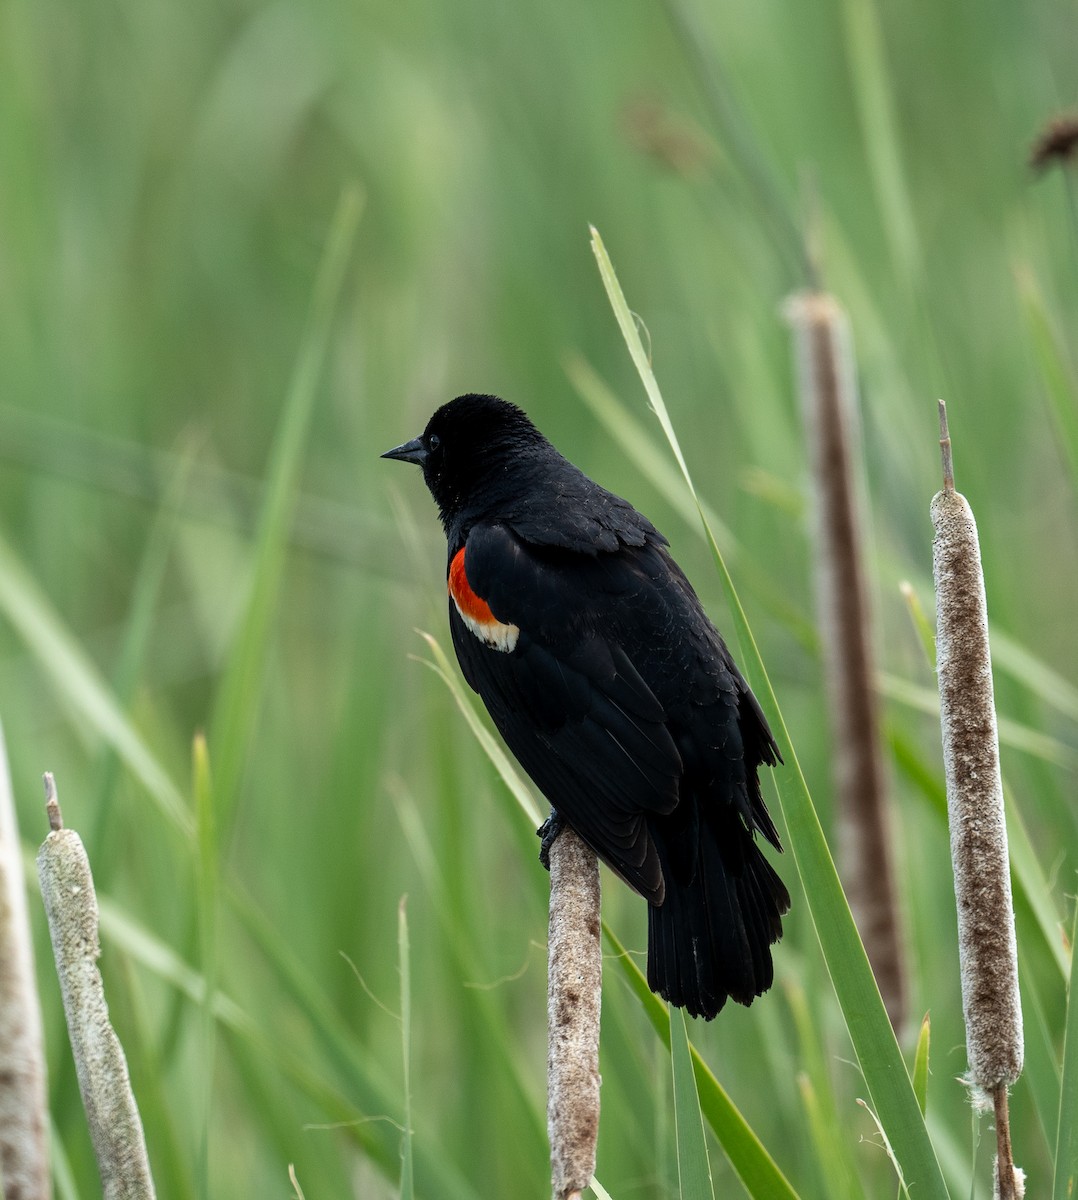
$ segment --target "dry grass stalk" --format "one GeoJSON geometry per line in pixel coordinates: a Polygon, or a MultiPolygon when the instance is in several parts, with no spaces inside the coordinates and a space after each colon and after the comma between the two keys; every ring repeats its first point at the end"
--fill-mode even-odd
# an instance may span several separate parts
{"type": "Polygon", "coordinates": [[[1017,1196],[1007,1117],[1007,1086],[1018,1080],[1023,1064],[1022,1022],[1017,969],[1017,954],[983,575],[975,520],[966,499],[955,491],[945,407],[939,402],[945,486],[932,500],[933,562],[937,601],[937,660],[952,859],[958,915],[960,960],[970,1084],[992,1096],[995,1108],[999,1158],[997,1172],[998,1195],[1004,1200],[1017,1196]]]}
{"type": "Polygon", "coordinates": [[[816,580],[823,660],[833,744],[833,770],[839,820],[839,856],[844,886],[893,1027],[900,1029],[906,1015],[906,986],[901,931],[895,890],[885,764],[880,733],[880,705],[875,683],[875,651],[872,613],[864,563],[864,503],[860,477],[861,450],[853,358],[846,316],[831,295],[817,291],[805,291],[788,299],[784,312],[794,332],[799,388],[810,449],[816,501],[816,580]]]}
{"type": "Polygon", "coordinates": [[[111,1026],[97,959],[100,955],[97,902],[88,858],[78,833],[64,828],[52,775],[46,773],[45,782],[50,831],[37,856],[37,866],[81,1093],[101,1177],[105,1200],[153,1200],[155,1194],[139,1113],[132,1093],[124,1051],[111,1026]]]}
{"type": "Polygon", "coordinates": [[[556,1200],[571,1200],[585,1189],[594,1174],[600,1109],[599,1042],[601,994],[601,954],[600,881],[597,857],[570,828],[563,827],[551,846],[549,855],[551,888],[548,939],[548,1129],[551,1151],[553,1193],[556,1200]]]}
{"type": "Polygon", "coordinates": [[[47,1123],[44,1046],[31,943],[20,842],[5,746],[0,732],[0,1181],[0,1192],[6,1200],[47,1200],[51,1193],[46,1136],[47,1123]]]}

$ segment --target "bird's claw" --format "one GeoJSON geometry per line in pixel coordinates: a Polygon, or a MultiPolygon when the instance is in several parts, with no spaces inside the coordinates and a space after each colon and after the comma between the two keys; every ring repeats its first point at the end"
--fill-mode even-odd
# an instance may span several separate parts
{"type": "Polygon", "coordinates": [[[536,831],[541,840],[539,858],[542,865],[549,871],[550,867],[550,851],[554,842],[564,826],[564,821],[556,810],[552,809],[549,817],[536,831]]]}

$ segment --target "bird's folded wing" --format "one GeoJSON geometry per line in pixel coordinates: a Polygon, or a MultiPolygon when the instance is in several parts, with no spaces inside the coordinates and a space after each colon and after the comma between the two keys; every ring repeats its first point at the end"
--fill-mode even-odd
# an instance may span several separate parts
{"type": "Polygon", "coordinates": [[[633,887],[656,903],[663,898],[662,872],[647,826],[647,815],[669,813],[677,806],[683,763],[667,726],[667,713],[617,640],[604,629],[604,613],[656,602],[647,596],[647,583],[622,565],[611,571],[608,554],[589,558],[568,551],[529,547],[501,525],[473,528],[464,549],[468,586],[487,603],[497,620],[520,628],[519,638],[510,654],[493,648],[474,635],[451,603],[451,626],[457,655],[469,684],[482,696],[498,729],[531,778],[574,829],[633,887]]]}

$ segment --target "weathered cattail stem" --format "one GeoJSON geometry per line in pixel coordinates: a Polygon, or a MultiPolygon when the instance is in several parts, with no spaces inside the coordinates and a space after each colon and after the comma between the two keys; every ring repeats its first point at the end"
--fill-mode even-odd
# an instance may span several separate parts
{"type": "Polygon", "coordinates": [[[1024,1060],[1014,917],[988,635],[987,611],[976,525],[967,500],[955,490],[945,406],[939,402],[945,486],[932,500],[933,560],[937,602],[937,660],[951,847],[958,917],[960,962],[970,1084],[993,1096],[999,1137],[998,1194],[1006,1200],[1017,1196],[1007,1121],[1007,1087],[1019,1078],[1024,1060]]]}
{"type": "Polygon", "coordinates": [[[1010,1131],[1007,1083],[999,1083],[992,1091],[992,1099],[997,1145],[993,1194],[994,1200],[1021,1200],[1025,1193],[1025,1173],[1014,1165],[1010,1131]]]}
{"type": "Polygon", "coordinates": [[[24,873],[15,811],[4,741],[0,732],[0,1194],[7,1200],[47,1200],[51,1193],[46,1137],[45,1057],[25,895],[24,873]]]}
{"type": "Polygon", "coordinates": [[[601,958],[600,881],[597,857],[570,828],[563,826],[549,849],[551,893],[548,939],[548,1128],[551,1150],[553,1194],[556,1200],[568,1200],[581,1194],[594,1174],[600,1109],[599,1042],[601,994],[601,958]]]}
{"type": "Polygon", "coordinates": [[[46,774],[45,783],[50,832],[37,855],[37,866],[81,1093],[101,1177],[105,1200],[153,1200],[155,1194],[139,1113],[132,1093],[124,1052],[111,1026],[97,959],[100,955],[97,902],[88,858],[78,833],[64,828],[52,775],[46,774]]]}
{"type": "Polygon", "coordinates": [[[846,316],[834,298],[821,291],[806,291],[789,298],[784,311],[794,333],[799,389],[811,457],[816,509],[816,578],[822,654],[833,743],[832,758],[839,825],[840,863],[844,886],[893,1027],[900,1028],[905,1019],[906,991],[901,931],[895,890],[887,800],[887,780],[880,731],[880,706],[876,687],[873,621],[864,561],[864,499],[861,485],[859,419],[853,358],[846,316]]]}

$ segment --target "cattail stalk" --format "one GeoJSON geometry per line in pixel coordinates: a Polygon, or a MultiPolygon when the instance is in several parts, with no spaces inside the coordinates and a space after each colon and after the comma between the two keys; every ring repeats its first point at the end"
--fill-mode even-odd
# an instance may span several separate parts
{"type": "Polygon", "coordinates": [[[1018,1079],[1023,1065],[1023,1044],[1014,917],[989,646],[986,603],[976,523],[966,499],[955,490],[945,405],[939,402],[944,488],[932,499],[933,561],[937,603],[937,663],[951,848],[957,906],[961,976],[970,1085],[990,1095],[995,1111],[997,1138],[997,1196],[1009,1200],[1021,1194],[1011,1154],[1006,1089],[1018,1079]]]}
{"type": "Polygon", "coordinates": [[[854,364],[847,319],[840,305],[827,293],[810,289],[790,297],[784,310],[794,334],[798,383],[810,453],[816,503],[816,581],[826,693],[833,738],[832,756],[843,884],[892,1025],[900,1029],[906,1014],[906,980],[892,857],[886,774],[881,737],[872,610],[864,562],[864,514],[859,423],[854,364]]]}
{"type": "Polygon", "coordinates": [[[17,822],[4,741],[0,732],[0,1194],[7,1200],[47,1200],[51,1193],[46,1138],[46,1072],[40,1008],[37,993],[17,822]]]}
{"type": "Polygon", "coordinates": [[[563,826],[549,849],[551,894],[548,936],[548,1130],[550,1142],[554,1200],[573,1200],[583,1192],[594,1174],[600,1109],[599,1042],[601,994],[601,956],[600,881],[597,856],[571,829],[563,826]]]}
{"type": "Polygon", "coordinates": [[[104,1200],[153,1200],[155,1193],[139,1114],[131,1088],[124,1051],[111,1025],[101,976],[96,963],[100,953],[98,930],[98,908],[89,862],[81,839],[74,830],[64,829],[52,774],[44,775],[50,831],[37,856],[38,871],[81,1094],[102,1181],[104,1200]]]}

